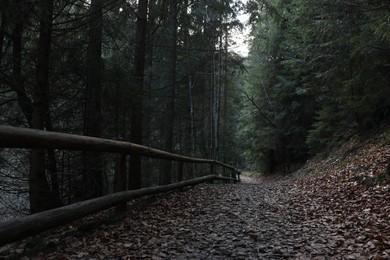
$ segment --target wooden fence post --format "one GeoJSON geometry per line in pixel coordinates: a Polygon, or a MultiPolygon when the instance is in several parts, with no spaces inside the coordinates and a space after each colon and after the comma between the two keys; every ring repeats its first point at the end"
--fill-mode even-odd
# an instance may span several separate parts
{"type": "Polygon", "coordinates": [[[212,162],[210,164],[210,175],[215,175],[215,164],[216,163],[212,162]]]}
{"type": "MultiPolygon", "coordinates": [[[[210,163],[210,175],[215,175],[215,166],[214,161],[210,163]]],[[[208,183],[214,183],[214,179],[213,179],[208,183]]]]}
{"type": "Polygon", "coordinates": [[[178,161],[178,182],[184,181],[183,180],[183,163],[182,161],[178,161]]]}
{"type": "MultiPolygon", "coordinates": [[[[117,159],[118,167],[116,179],[115,188],[114,192],[116,192],[125,191],[126,189],[126,154],[122,153],[117,155],[117,159]]],[[[126,202],[119,204],[116,207],[116,212],[118,213],[122,213],[127,210],[126,209],[126,202]]]]}
{"type": "MultiPolygon", "coordinates": [[[[209,181],[217,180],[230,181],[233,179],[240,183],[240,172],[231,166],[215,160],[196,158],[175,154],[137,144],[121,141],[117,141],[106,139],[53,132],[34,129],[29,129],[5,126],[0,126],[0,148],[54,149],[88,151],[116,153],[116,169],[114,178],[114,194],[110,194],[102,197],[92,199],[24,217],[22,219],[0,224],[0,246],[38,233],[83,217],[112,207],[116,207],[116,211],[122,214],[126,209],[126,202],[134,198],[165,192],[209,181]],[[172,184],[163,186],[146,188],[134,191],[127,191],[127,183],[126,160],[127,155],[138,156],[145,156],[149,158],[156,158],[174,161],[179,161],[177,178],[180,183],[172,184]],[[184,162],[191,163],[195,170],[198,164],[204,164],[206,168],[200,168],[206,170],[209,163],[210,171],[210,175],[190,180],[183,180],[183,174],[184,162]],[[221,175],[229,174],[229,168],[231,178],[216,176],[218,165],[224,168],[217,175],[221,175]]],[[[68,194],[69,199],[72,194],[68,194]]],[[[69,184],[72,180],[73,179],[69,179],[69,184]]]]}

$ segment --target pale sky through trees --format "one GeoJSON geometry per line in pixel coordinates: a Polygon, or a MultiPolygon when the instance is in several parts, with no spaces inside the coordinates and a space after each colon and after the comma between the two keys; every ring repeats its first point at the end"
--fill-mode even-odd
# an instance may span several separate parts
{"type": "MultiPolygon", "coordinates": [[[[241,31],[237,30],[232,33],[236,34],[233,40],[237,43],[231,47],[234,51],[242,56],[248,56],[249,48],[249,41],[248,43],[249,37],[249,26],[247,25],[249,18],[249,14],[245,13],[245,12],[243,9],[238,16],[239,19],[245,28],[241,31]]],[[[242,0],[243,4],[247,4],[247,0],[242,0]]]]}

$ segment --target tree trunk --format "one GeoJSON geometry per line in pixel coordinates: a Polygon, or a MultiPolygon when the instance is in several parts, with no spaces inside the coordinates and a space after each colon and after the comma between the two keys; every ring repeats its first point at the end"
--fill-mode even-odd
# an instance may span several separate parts
{"type": "MultiPolygon", "coordinates": [[[[189,156],[194,156],[195,149],[194,128],[194,105],[193,88],[195,84],[196,80],[193,80],[193,75],[190,74],[192,64],[190,59],[186,62],[187,68],[186,68],[188,75],[186,80],[187,82],[187,91],[188,91],[186,103],[187,103],[187,115],[184,117],[189,119],[185,121],[186,130],[185,133],[185,154],[189,156]]],[[[183,42],[183,46],[186,51],[186,54],[189,58],[191,54],[190,51],[190,18],[190,5],[189,0],[185,0],[183,6],[182,12],[186,13],[185,14],[185,19],[182,23],[183,28],[181,29],[185,32],[185,36],[183,42]]],[[[187,171],[187,175],[189,179],[194,178],[194,169],[193,164],[187,164],[186,167],[187,171]]]]}
{"type": "MultiPolygon", "coordinates": [[[[101,100],[101,93],[102,89],[101,74],[102,61],[101,58],[102,34],[102,20],[103,16],[102,12],[103,4],[103,0],[92,0],[90,8],[89,39],[87,54],[87,79],[84,123],[84,135],[96,137],[101,137],[102,131],[101,100]]],[[[86,198],[92,198],[100,196],[103,194],[102,161],[101,153],[95,152],[84,152],[84,169],[83,184],[86,198]]]]}
{"type": "Polygon", "coordinates": [[[222,124],[223,128],[221,132],[223,132],[221,143],[221,150],[222,154],[221,155],[222,161],[226,163],[227,162],[226,158],[228,143],[227,135],[229,131],[230,132],[227,125],[228,123],[227,117],[228,113],[227,99],[228,95],[228,82],[227,78],[228,68],[227,62],[228,56],[228,38],[229,38],[227,25],[224,26],[225,36],[224,52],[223,69],[223,107],[222,120],[222,124]]]}
{"type": "MultiPolygon", "coordinates": [[[[42,0],[40,3],[40,24],[38,50],[37,77],[37,82],[33,91],[32,114],[31,127],[37,129],[44,129],[45,119],[49,112],[49,69],[51,46],[52,20],[53,8],[53,0],[42,0]]],[[[51,195],[46,177],[45,168],[45,150],[32,149],[31,153],[30,162],[29,191],[30,197],[30,209],[31,213],[43,211],[51,207],[51,195]]]]}
{"type": "MultiPolygon", "coordinates": [[[[50,175],[50,186],[52,194],[51,206],[54,207],[58,207],[62,205],[61,197],[60,192],[60,187],[58,177],[57,162],[56,158],[55,151],[54,149],[48,149],[47,151],[48,171],[50,175]]],[[[48,113],[45,122],[46,129],[47,131],[51,131],[53,130],[51,118],[49,114],[48,113]]]]}
{"type": "MultiPolygon", "coordinates": [[[[142,134],[143,112],[143,97],[144,81],[145,59],[145,51],[147,27],[147,16],[148,0],[138,0],[138,14],[136,32],[134,66],[133,70],[134,82],[134,87],[132,92],[131,105],[131,129],[130,138],[132,143],[142,144],[142,134]]],[[[138,189],[142,187],[141,168],[141,157],[137,155],[132,155],[130,158],[129,181],[129,189],[138,189]]]]}
{"type": "MultiPolygon", "coordinates": [[[[152,89],[153,83],[154,59],[155,49],[154,51],[155,34],[151,27],[148,27],[148,40],[146,44],[148,50],[146,55],[145,68],[146,74],[148,75],[144,80],[144,88],[146,92],[144,96],[145,100],[144,113],[144,121],[143,126],[145,127],[143,136],[147,138],[143,142],[146,146],[151,146],[152,126],[152,112],[155,104],[153,102],[153,93],[152,95],[153,87],[152,89]]],[[[142,181],[144,187],[148,187],[152,186],[153,182],[153,161],[149,157],[144,163],[142,167],[147,174],[144,175],[142,181]]],[[[155,24],[158,17],[155,12],[151,11],[157,9],[159,3],[155,1],[149,1],[148,5],[149,11],[148,17],[150,26],[151,25],[155,24]]]]}
{"type": "MultiPolygon", "coordinates": [[[[17,95],[17,100],[18,104],[22,111],[26,119],[27,123],[31,128],[32,124],[32,103],[30,99],[26,94],[22,72],[22,37],[24,26],[24,21],[26,18],[26,8],[28,7],[19,1],[15,2],[17,9],[14,14],[15,20],[14,27],[12,33],[11,38],[13,46],[12,51],[12,62],[13,66],[12,73],[13,74],[12,87],[17,95]]],[[[51,207],[59,206],[60,204],[59,185],[57,179],[56,163],[54,150],[48,150],[49,171],[51,178],[51,188],[53,192],[52,196],[51,207]]],[[[47,130],[52,131],[51,123],[50,115],[46,112],[46,126],[47,130]]]]}
{"type": "Polygon", "coordinates": [[[1,11],[0,12],[1,17],[0,24],[0,64],[1,66],[3,56],[3,52],[4,40],[5,32],[7,27],[8,19],[8,1],[4,1],[6,2],[4,3],[1,11]]]}
{"type": "MultiPolygon", "coordinates": [[[[195,84],[195,81],[193,84],[192,79],[192,78],[193,77],[189,76],[188,81],[188,86],[189,106],[190,121],[189,123],[187,133],[190,144],[188,145],[189,149],[189,151],[188,155],[192,157],[194,156],[195,152],[195,147],[194,126],[194,105],[193,88],[195,84]]],[[[190,178],[194,178],[194,164],[190,164],[186,167],[188,167],[188,177],[190,178]]]]}
{"type": "MultiPolygon", "coordinates": [[[[176,79],[176,69],[177,51],[176,47],[177,37],[177,15],[178,13],[177,0],[171,0],[169,6],[168,29],[168,47],[169,49],[167,59],[167,82],[166,86],[168,91],[165,115],[166,115],[166,119],[164,121],[164,150],[168,152],[173,152],[174,117],[175,113],[175,101],[176,79]]],[[[163,169],[162,176],[160,184],[165,185],[171,183],[172,175],[172,161],[164,161],[163,164],[163,169]]]]}
{"type": "Polygon", "coordinates": [[[12,52],[12,56],[13,68],[12,72],[13,76],[13,84],[12,86],[17,95],[17,100],[18,104],[22,111],[26,119],[29,126],[31,127],[32,113],[32,103],[30,99],[27,95],[25,90],[22,72],[22,39],[23,27],[25,16],[23,11],[25,8],[20,1],[16,1],[17,10],[15,14],[15,19],[13,31],[11,37],[13,45],[12,52]]]}

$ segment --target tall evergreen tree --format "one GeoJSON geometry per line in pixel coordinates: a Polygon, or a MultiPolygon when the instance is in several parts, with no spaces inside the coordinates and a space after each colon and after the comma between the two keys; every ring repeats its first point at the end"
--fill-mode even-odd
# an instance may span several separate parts
{"type": "Polygon", "coordinates": [[[369,129],[385,118],[390,104],[388,94],[389,77],[382,72],[389,62],[388,40],[382,26],[385,21],[386,4],[362,1],[358,3],[319,1],[314,5],[309,0],[275,1],[250,1],[248,7],[252,13],[253,28],[252,32],[253,38],[249,60],[250,72],[247,84],[248,102],[254,104],[257,110],[250,131],[256,141],[252,147],[253,155],[261,158],[263,168],[267,173],[278,170],[289,171],[287,166],[304,161],[308,156],[309,149],[314,154],[336,145],[350,135],[369,129]],[[284,169],[276,169],[274,165],[280,165],[284,169]]]}
{"type": "MultiPolygon", "coordinates": [[[[131,134],[130,141],[142,145],[142,132],[143,116],[144,82],[145,60],[147,25],[147,20],[148,0],[139,0],[138,3],[137,24],[136,28],[134,66],[133,70],[134,82],[131,100],[131,134]]],[[[130,161],[129,189],[137,189],[142,187],[141,168],[141,157],[137,155],[132,155],[130,161]]]]}
{"type": "MultiPolygon", "coordinates": [[[[36,76],[36,83],[33,93],[31,128],[44,130],[45,126],[45,120],[49,115],[49,70],[51,47],[52,19],[53,11],[53,0],[43,0],[39,2],[40,20],[40,24],[38,48],[38,58],[36,76]]],[[[45,157],[45,150],[32,149],[31,154],[29,182],[30,206],[31,213],[39,212],[50,208],[51,195],[46,176],[45,157]]]]}
{"type": "MultiPolygon", "coordinates": [[[[177,44],[177,27],[178,5],[178,0],[170,0],[168,13],[168,49],[166,61],[167,65],[166,88],[167,89],[166,102],[165,116],[166,118],[163,123],[164,125],[163,132],[164,130],[164,150],[168,152],[173,152],[174,133],[175,117],[175,113],[176,83],[176,70],[177,50],[176,52],[177,44]]],[[[167,184],[171,183],[172,177],[172,161],[165,161],[164,168],[162,173],[161,184],[167,184]]]]}
{"type": "MultiPolygon", "coordinates": [[[[84,135],[96,137],[101,137],[102,133],[102,107],[101,103],[102,95],[102,36],[103,10],[104,0],[92,0],[90,4],[89,13],[90,12],[88,34],[87,65],[87,81],[86,85],[84,125],[84,135]]],[[[100,152],[86,152],[84,155],[84,174],[83,178],[85,195],[86,198],[91,198],[103,195],[102,157],[100,152]]]]}

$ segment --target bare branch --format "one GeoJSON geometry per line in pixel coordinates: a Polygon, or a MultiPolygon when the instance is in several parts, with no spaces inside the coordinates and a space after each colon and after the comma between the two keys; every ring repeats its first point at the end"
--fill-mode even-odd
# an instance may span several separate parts
{"type": "Polygon", "coordinates": [[[274,122],[273,123],[270,119],[256,103],[252,97],[250,97],[245,91],[243,92],[246,97],[257,109],[261,115],[272,127],[277,128],[274,122]]]}

